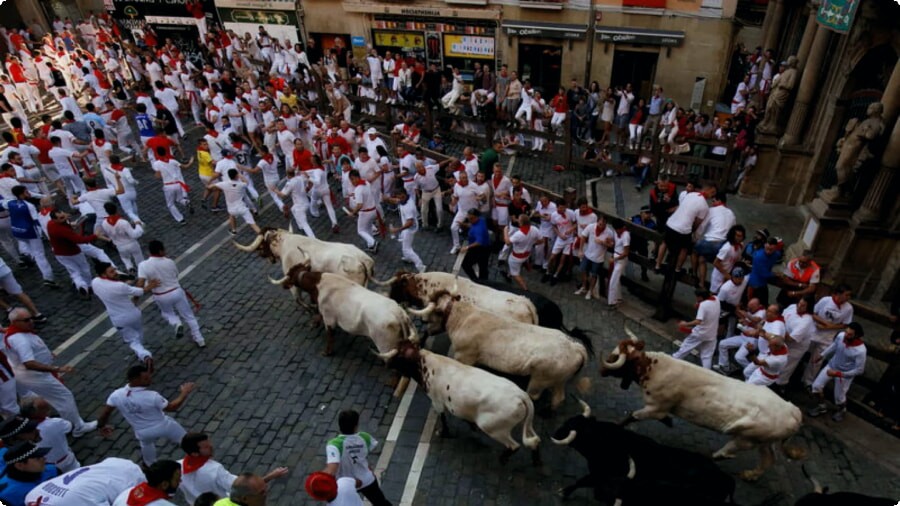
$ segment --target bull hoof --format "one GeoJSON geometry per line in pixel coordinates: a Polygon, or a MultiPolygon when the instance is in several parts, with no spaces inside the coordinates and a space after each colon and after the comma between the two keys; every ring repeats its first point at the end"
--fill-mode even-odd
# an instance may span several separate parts
{"type": "Polygon", "coordinates": [[[753,469],[751,470],[746,470],[739,473],[740,478],[744,480],[744,481],[753,482],[757,481],[763,473],[763,470],[753,469]]]}

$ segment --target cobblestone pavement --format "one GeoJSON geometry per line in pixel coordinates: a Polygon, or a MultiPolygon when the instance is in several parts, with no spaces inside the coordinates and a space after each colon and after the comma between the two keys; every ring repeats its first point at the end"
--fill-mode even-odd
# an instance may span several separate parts
{"type": "MultiPolygon", "coordinates": [[[[362,427],[384,442],[402,401],[392,398],[391,375],[371,353],[368,340],[338,333],[334,357],[322,359],[323,333],[281,288],[269,284],[264,276],[280,272],[279,268],[231,246],[224,215],[197,210],[185,227],[177,227],[165,209],[161,187],[145,164],[138,167],[140,213],[148,224],[145,239],[162,238],[184,273],[183,284],[204,306],[198,315],[209,347],[198,350],[189,339],[176,340],[151,303],[143,310],[147,345],[155,355],[158,369],[153,389],[172,397],[180,383],[194,380],[199,387],[175,416],[188,430],[203,430],[213,434],[218,459],[234,472],[263,472],[279,464],[291,467],[290,476],[271,484],[269,505],[312,504],[302,490],[305,475],[324,466],[324,443],[335,431],[338,411],[353,407],[362,412],[362,427]]],[[[558,424],[578,409],[570,399],[554,417],[535,421],[542,438],[543,467],[533,468],[525,452],[515,455],[506,467],[497,466],[500,447],[457,420],[450,420],[455,438],[430,437],[427,398],[417,390],[402,422],[382,479],[388,498],[399,504],[411,471],[420,470],[418,489],[408,497],[417,505],[466,504],[556,504],[555,490],[585,472],[585,461],[568,449],[551,446],[547,437],[558,424]]],[[[94,419],[110,392],[124,383],[124,372],[134,355],[111,329],[99,300],[81,300],[69,289],[50,290],[41,287],[37,271],[17,269],[16,276],[51,319],[39,333],[59,354],[59,363],[75,363],[76,371],[64,379],[75,394],[85,419],[94,419]]],[[[802,431],[799,441],[811,451],[805,464],[832,490],[851,490],[900,497],[899,477],[878,464],[879,456],[849,448],[828,432],[808,427],[802,431]]],[[[542,285],[530,274],[533,288],[562,302],[567,324],[592,330],[596,348],[606,353],[621,336],[625,319],[621,313],[602,312],[599,306],[571,296],[572,284],[542,285]]],[[[117,414],[112,418],[117,430],[110,440],[92,432],[72,445],[84,465],[112,455],[139,460],[138,444],[125,422],[117,414]]],[[[810,489],[800,473],[800,464],[779,459],[777,467],[758,485],[739,484],[737,498],[750,505],[780,490],[792,498],[810,489]]],[[[633,428],[666,443],[709,453],[725,441],[720,435],[678,421],[673,430],[648,421],[633,428]]],[[[618,390],[618,383],[594,376],[594,392],[587,397],[599,418],[616,420],[639,405],[639,392],[618,390]]],[[[431,270],[451,270],[450,236],[424,232],[417,235],[415,247],[431,270]]],[[[377,276],[383,278],[401,267],[399,243],[387,240],[377,255],[377,276]]],[[[313,221],[319,237],[360,244],[353,221],[341,216],[342,233],[332,237],[323,217],[313,221]]],[[[632,323],[631,327],[648,342],[649,349],[672,349],[667,341],[632,323]]],[[[269,205],[257,219],[261,225],[287,226],[281,214],[269,205]]],[[[721,466],[731,474],[754,464],[755,454],[746,454],[721,466]]],[[[175,445],[160,445],[160,457],[181,457],[175,445]]],[[[567,504],[592,504],[587,491],[580,491],[567,504]]],[[[248,243],[253,235],[244,226],[236,239],[248,243]]],[[[188,184],[200,185],[194,170],[187,169],[188,184]]],[[[55,265],[59,280],[67,280],[64,269],[55,265]]],[[[446,346],[445,338],[438,338],[435,345],[446,346]]]]}

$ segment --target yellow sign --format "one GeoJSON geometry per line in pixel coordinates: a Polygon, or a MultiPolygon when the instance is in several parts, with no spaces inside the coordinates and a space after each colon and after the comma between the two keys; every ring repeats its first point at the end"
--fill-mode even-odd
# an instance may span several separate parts
{"type": "Polygon", "coordinates": [[[454,35],[444,34],[444,52],[445,56],[454,57],[488,59],[494,59],[494,49],[495,39],[490,37],[467,35],[454,35]]]}
{"type": "Polygon", "coordinates": [[[386,32],[376,31],[374,35],[375,39],[375,46],[381,46],[424,49],[424,39],[423,34],[414,32],[386,32]]]}

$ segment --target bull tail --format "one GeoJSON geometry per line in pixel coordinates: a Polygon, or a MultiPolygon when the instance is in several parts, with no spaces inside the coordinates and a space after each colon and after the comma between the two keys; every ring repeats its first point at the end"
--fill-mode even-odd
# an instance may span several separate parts
{"type": "Polygon", "coordinates": [[[595,355],[593,344],[587,331],[574,327],[570,330],[561,325],[561,328],[566,334],[580,342],[585,348],[588,353],[589,357],[594,357],[595,355]]]}
{"type": "Polygon", "coordinates": [[[533,426],[534,412],[534,407],[531,399],[526,396],[523,396],[521,401],[525,407],[526,413],[522,428],[522,444],[526,447],[533,450],[537,449],[541,440],[534,430],[533,426]]]}

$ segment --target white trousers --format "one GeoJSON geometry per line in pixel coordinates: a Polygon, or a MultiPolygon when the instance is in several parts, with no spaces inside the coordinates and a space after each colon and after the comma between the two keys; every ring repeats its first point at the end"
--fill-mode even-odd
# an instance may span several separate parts
{"type": "Polygon", "coordinates": [[[127,192],[117,196],[123,210],[130,220],[135,221],[141,221],[138,215],[137,202],[137,197],[135,192],[127,192]]]}
{"type": "Polygon", "coordinates": [[[165,439],[177,445],[179,445],[187,431],[180,424],[170,417],[166,416],[163,422],[157,425],[139,430],[135,430],[135,434],[140,444],[142,459],[147,466],[152,465],[157,459],[156,441],[160,439],[165,439]]]}
{"type": "Polygon", "coordinates": [[[313,188],[312,195],[312,205],[313,205],[317,216],[318,212],[318,206],[323,202],[328,216],[333,226],[338,224],[336,215],[332,201],[331,194],[331,189],[326,185],[313,188]]]}
{"type": "Polygon", "coordinates": [[[621,277],[628,263],[627,259],[623,259],[615,262],[610,277],[608,295],[608,304],[613,305],[621,302],[621,277]]]}
{"type": "Polygon", "coordinates": [[[452,239],[454,249],[455,248],[460,246],[460,232],[461,224],[466,220],[467,210],[459,210],[454,216],[450,228],[452,239]]]}
{"type": "Polygon", "coordinates": [[[399,237],[401,244],[402,254],[402,258],[413,262],[415,266],[418,270],[423,270],[425,266],[418,254],[414,251],[413,246],[414,237],[416,232],[409,229],[405,229],[400,232],[399,237]]]}
{"type": "Polygon", "coordinates": [[[74,431],[79,431],[85,422],[80,415],[72,392],[50,373],[46,372],[33,371],[18,367],[15,372],[17,387],[20,394],[31,392],[43,398],[54,408],[58,411],[60,416],[71,423],[74,431]]]}
{"type": "Polygon", "coordinates": [[[87,190],[86,189],[78,174],[66,170],[60,173],[60,179],[63,183],[67,196],[71,200],[73,196],[79,195],[87,190]]]}
{"type": "Polygon", "coordinates": [[[166,205],[173,218],[178,222],[184,221],[184,217],[176,205],[176,202],[184,206],[187,206],[187,196],[184,190],[180,184],[165,184],[163,188],[165,197],[166,205]]]}
{"type": "Polygon", "coordinates": [[[112,322],[120,334],[123,340],[135,353],[139,361],[143,362],[147,358],[153,355],[143,346],[143,334],[142,321],[139,313],[136,318],[119,322],[112,322]]]}
{"type": "MultiPolygon", "coordinates": [[[[775,383],[776,379],[772,379],[762,373],[760,366],[750,363],[746,368],[745,366],[743,373],[746,379],[746,383],[761,386],[768,386],[775,383]]],[[[780,379],[780,376],[777,379],[780,379]]]]}
{"type": "Polygon", "coordinates": [[[434,201],[437,215],[437,225],[439,229],[443,226],[444,218],[444,214],[442,198],[442,194],[439,187],[430,192],[422,191],[422,196],[420,204],[420,214],[422,218],[422,222],[425,227],[429,226],[430,202],[434,201]]]}
{"type": "Polygon", "coordinates": [[[791,343],[788,347],[788,360],[776,383],[779,385],[787,385],[790,379],[803,356],[809,348],[809,343],[805,343],[804,345],[799,345],[795,343],[791,343]]]}
{"type": "Polygon", "coordinates": [[[629,123],[629,129],[630,135],[629,139],[631,145],[637,145],[640,143],[641,137],[643,130],[643,125],[629,123]]]}
{"type": "Polygon", "coordinates": [[[278,185],[278,180],[272,180],[264,179],[264,184],[267,190],[268,194],[272,199],[279,211],[283,209],[284,203],[282,199],[270,189],[278,185]]]}
{"type": "Polygon", "coordinates": [[[163,317],[169,324],[173,326],[181,324],[182,320],[187,323],[194,341],[198,343],[203,343],[204,339],[200,330],[199,324],[183,289],[179,288],[161,295],[154,295],[154,299],[158,306],[163,317]]]}
{"type": "Polygon", "coordinates": [[[566,113],[554,112],[551,119],[551,127],[556,128],[562,125],[566,118],[566,113]]]}
{"type": "Polygon", "coordinates": [[[53,272],[45,253],[43,241],[39,238],[33,239],[18,239],[19,246],[22,253],[31,257],[36,263],[42,275],[43,279],[48,280],[54,280],[53,272]]]}
{"type": "MultiPolygon", "coordinates": [[[[9,377],[7,380],[0,383],[0,412],[4,417],[8,417],[20,414],[20,407],[17,400],[17,383],[14,377],[9,377]]],[[[9,371],[3,373],[5,374],[9,371]]]]}
{"type": "Polygon", "coordinates": [[[523,103],[517,111],[515,115],[515,119],[520,121],[524,115],[526,123],[530,126],[532,118],[533,109],[531,105],[527,105],[523,103]]]}
{"type": "Polygon", "coordinates": [[[78,289],[82,288],[87,289],[92,278],[91,273],[91,269],[83,252],[78,254],[69,256],[59,255],[56,257],[60,264],[64,266],[69,274],[71,279],[78,289]]]}
{"type": "Polygon", "coordinates": [[[144,260],[144,257],[140,245],[137,241],[133,241],[133,243],[126,245],[117,246],[117,249],[126,269],[137,269],[138,264],[144,260]]]}
{"type": "Polygon", "coordinates": [[[106,253],[103,249],[89,243],[79,244],[83,255],[87,258],[92,258],[102,262],[110,264],[118,269],[117,265],[113,261],[106,253]]]}
{"type": "Polygon", "coordinates": [[[308,237],[315,238],[315,235],[308,221],[308,214],[307,216],[308,206],[305,204],[301,205],[293,205],[291,209],[292,215],[299,226],[305,233],[308,237]]]}
{"type": "Polygon", "coordinates": [[[357,232],[359,236],[363,239],[369,248],[374,247],[375,243],[375,239],[371,234],[371,230],[376,218],[376,213],[375,209],[370,211],[361,211],[358,213],[357,232]]]}
{"type": "MultiPolygon", "coordinates": [[[[718,344],[718,365],[725,368],[729,363],[729,352],[733,349],[746,349],[745,346],[748,343],[754,342],[756,338],[748,337],[741,334],[721,340],[718,344]]],[[[745,362],[741,365],[745,368],[750,361],[746,361],[746,354],[744,354],[744,358],[745,362]]]]}
{"type": "Polygon", "coordinates": [[[697,348],[700,354],[701,363],[704,368],[710,369],[712,364],[712,358],[715,351],[716,345],[715,339],[707,340],[702,340],[692,333],[685,338],[680,348],[672,356],[677,359],[682,359],[690,353],[693,349],[697,348]]]}
{"type": "Polygon", "coordinates": [[[811,386],[817,378],[823,365],[822,353],[828,346],[827,344],[811,341],[809,347],[810,355],[811,353],[810,359],[805,368],[802,380],[804,385],[811,386]]]}
{"type": "Polygon", "coordinates": [[[846,395],[853,381],[853,377],[849,378],[838,377],[832,378],[827,375],[828,371],[833,370],[827,367],[822,367],[812,385],[812,393],[821,393],[829,381],[834,379],[834,403],[838,405],[842,405],[846,404],[846,395]]]}

